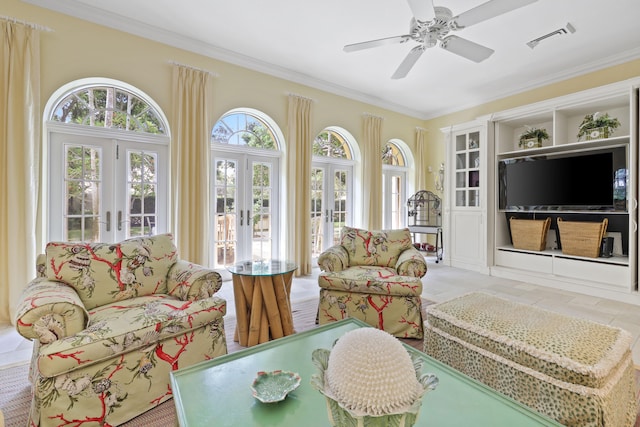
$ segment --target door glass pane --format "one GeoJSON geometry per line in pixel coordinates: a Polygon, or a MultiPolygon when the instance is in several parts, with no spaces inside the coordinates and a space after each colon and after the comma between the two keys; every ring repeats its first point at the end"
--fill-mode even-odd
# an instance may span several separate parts
{"type": "Polygon", "coordinates": [[[64,240],[71,241],[81,241],[94,242],[100,240],[100,229],[101,175],[101,160],[102,152],[100,148],[78,145],[65,145],[65,152],[65,219],[64,240]]]}
{"type": "Polygon", "coordinates": [[[321,168],[313,168],[311,176],[311,222],[312,232],[311,236],[312,244],[312,257],[315,258],[319,256],[323,250],[322,241],[324,230],[323,224],[324,224],[322,213],[323,209],[324,183],[324,170],[321,168]]]}
{"type": "Polygon", "coordinates": [[[215,161],[215,178],[214,182],[215,206],[216,206],[214,231],[215,233],[215,266],[219,267],[232,264],[236,262],[236,241],[237,195],[237,177],[238,165],[237,161],[225,159],[215,161]]]}
{"type": "Polygon", "coordinates": [[[253,175],[252,180],[253,184],[252,217],[252,258],[255,260],[264,260],[271,259],[272,236],[271,229],[272,226],[271,221],[271,195],[272,169],[270,164],[265,163],[253,162],[253,175]]]}
{"type": "Polygon", "coordinates": [[[480,205],[479,191],[477,190],[469,190],[469,206],[475,207],[479,207],[480,205]]]}
{"type": "Polygon", "coordinates": [[[467,186],[471,187],[476,188],[474,187],[479,187],[479,171],[470,171],[469,174],[469,185],[467,186]]]}
{"type": "Polygon", "coordinates": [[[394,175],[391,179],[391,204],[392,208],[391,215],[391,229],[398,229],[402,227],[402,208],[404,204],[404,200],[402,198],[402,185],[403,181],[402,176],[394,175]]]}
{"type": "Polygon", "coordinates": [[[155,234],[156,230],[156,219],[157,208],[156,204],[157,174],[156,168],[157,160],[157,154],[151,153],[129,151],[128,162],[127,168],[128,172],[127,189],[129,195],[128,202],[129,219],[122,219],[119,214],[115,219],[118,229],[126,224],[128,228],[127,237],[149,235],[155,234]]]}
{"type": "Polygon", "coordinates": [[[469,148],[472,149],[476,149],[480,148],[480,133],[478,132],[471,132],[469,135],[469,148]]]}
{"type": "Polygon", "coordinates": [[[337,170],[334,174],[334,191],[333,226],[333,243],[334,245],[339,243],[341,229],[346,225],[347,213],[347,194],[348,188],[347,184],[348,175],[346,171],[342,170],[337,170]]]}
{"type": "Polygon", "coordinates": [[[479,151],[474,151],[469,153],[469,163],[467,167],[471,169],[478,168],[479,168],[480,157],[479,156],[479,151]]]}

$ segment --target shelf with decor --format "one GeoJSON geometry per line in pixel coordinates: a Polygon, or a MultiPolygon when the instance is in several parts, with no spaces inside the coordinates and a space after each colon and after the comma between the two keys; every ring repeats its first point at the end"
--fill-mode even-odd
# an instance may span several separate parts
{"type": "Polygon", "coordinates": [[[496,152],[498,156],[548,151],[550,149],[560,150],[565,149],[585,148],[606,143],[612,138],[628,141],[631,135],[632,124],[637,118],[632,117],[632,107],[630,103],[630,92],[624,93],[603,94],[602,98],[588,100],[583,103],[570,101],[553,103],[553,101],[547,101],[537,104],[528,112],[525,107],[513,111],[509,113],[498,113],[494,115],[496,152]],[[586,116],[595,114],[601,117],[606,115],[619,121],[619,126],[611,131],[607,138],[593,138],[589,135],[578,136],[580,126],[586,116]],[[520,136],[531,128],[538,128],[546,131],[550,138],[542,141],[541,147],[535,146],[529,147],[520,145],[520,136]]]}
{"type": "Polygon", "coordinates": [[[494,129],[495,205],[493,219],[493,257],[492,274],[594,295],[623,300],[632,294],[640,302],[638,287],[638,135],[640,78],[588,90],[496,113],[491,118],[494,129]],[[551,220],[546,239],[539,248],[530,249],[514,246],[511,220],[515,218],[522,220],[551,220]],[[589,256],[562,247],[562,238],[559,232],[567,223],[572,224],[579,240],[590,240],[589,256]],[[586,236],[583,232],[602,222],[606,228],[602,235],[586,236]],[[540,143],[524,138],[542,135],[540,143]],[[603,124],[611,127],[606,131],[600,129],[603,124]]]}

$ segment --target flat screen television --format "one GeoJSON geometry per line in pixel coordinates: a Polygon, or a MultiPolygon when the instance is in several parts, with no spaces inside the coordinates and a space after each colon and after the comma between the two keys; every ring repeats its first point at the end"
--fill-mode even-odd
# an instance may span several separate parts
{"type": "Polygon", "coordinates": [[[610,211],[626,211],[626,190],[627,184],[626,151],[625,147],[615,147],[601,150],[552,156],[534,156],[500,161],[498,166],[499,180],[499,208],[503,210],[518,211],[547,210],[610,211]]]}

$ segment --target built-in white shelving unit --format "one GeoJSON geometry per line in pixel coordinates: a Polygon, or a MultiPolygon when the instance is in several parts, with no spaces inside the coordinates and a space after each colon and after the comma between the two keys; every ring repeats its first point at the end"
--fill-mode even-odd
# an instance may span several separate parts
{"type": "MultiPolygon", "coordinates": [[[[638,126],[639,119],[638,92],[640,79],[633,79],[497,113],[492,116],[494,156],[488,167],[493,168],[494,181],[489,190],[493,204],[493,222],[488,225],[493,244],[493,258],[490,267],[491,274],[623,301],[640,303],[638,288],[638,126]],[[627,198],[626,209],[610,211],[548,210],[530,210],[524,211],[499,209],[499,175],[498,166],[500,161],[540,155],[560,155],[586,152],[610,147],[625,147],[627,155],[627,198]],[[555,229],[550,230],[547,237],[547,248],[542,251],[527,251],[513,248],[507,219],[512,216],[535,218],[553,217],[553,224],[558,216],[566,220],[600,221],[605,217],[609,219],[608,233],[616,239],[616,254],[609,258],[589,258],[567,255],[557,248],[555,229]],[[581,141],[577,136],[579,126],[586,114],[592,114],[596,112],[605,113],[618,118],[621,124],[609,138],[581,141]],[[544,127],[551,137],[541,147],[525,149],[518,147],[519,135],[528,127],[544,127]]],[[[586,170],[577,173],[590,173],[586,170]]]]}

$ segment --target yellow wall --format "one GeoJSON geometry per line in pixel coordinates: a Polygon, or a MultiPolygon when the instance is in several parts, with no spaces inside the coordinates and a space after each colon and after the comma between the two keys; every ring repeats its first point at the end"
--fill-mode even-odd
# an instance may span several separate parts
{"type": "Polygon", "coordinates": [[[425,121],[271,76],[141,38],[27,4],[17,0],[3,0],[0,6],[0,15],[14,18],[47,27],[53,31],[41,34],[42,70],[41,98],[42,106],[58,88],[74,80],[90,77],[104,77],[120,80],[139,88],[155,100],[167,116],[171,119],[171,83],[172,61],[211,71],[218,75],[214,80],[214,104],[212,120],[216,120],[228,110],[237,107],[250,107],[265,112],[285,131],[286,117],[286,94],[293,93],[314,99],[313,125],[316,133],[328,126],[345,127],[357,140],[362,138],[362,114],[369,113],[383,117],[382,141],[394,138],[403,140],[413,150],[415,145],[415,127],[428,128],[427,145],[428,161],[425,167],[430,166],[435,170],[444,159],[444,140],[440,128],[467,121],[485,114],[633,77],[640,76],[640,60],[634,61],[492,102],[470,109],[425,121]]]}

